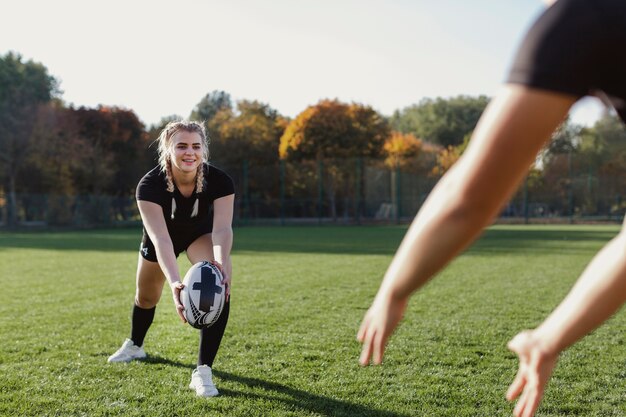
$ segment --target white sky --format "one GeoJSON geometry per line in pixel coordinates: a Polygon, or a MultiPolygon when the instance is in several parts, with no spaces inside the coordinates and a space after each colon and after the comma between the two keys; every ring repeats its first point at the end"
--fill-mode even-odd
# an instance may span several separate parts
{"type": "MultiPolygon", "coordinates": [[[[12,50],[43,64],[60,81],[64,100],[77,106],[115,105],[133,110],[146,125],[157,123],[162,117],[175,114],[186,117],[205,94],[214,90],[225,90],[235,99],[260,100],[290,118],[325,97],[370,105],[385,115],[429,97],[447,97],[463,94],[492,96],[504,79],[515,50],[525,30],[545,6],[540,0],[256,0],[111,0],[105,1],[73,0],[0,0],[3,18],[0,27],[0,55],[12,50]]],[[[603,107],[593,99],[585,99],[572,114],[576,123],[589,124],[596,120],[603,107]]]]}

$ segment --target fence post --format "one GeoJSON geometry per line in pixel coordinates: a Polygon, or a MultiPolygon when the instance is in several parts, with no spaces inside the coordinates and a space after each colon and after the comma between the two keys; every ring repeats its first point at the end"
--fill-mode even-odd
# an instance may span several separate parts
{"type": "Polygon", "coordinates": [[[279,162],[280,172],[280,222],[281,226],[285,226],[285,160],[281,158],[279,162]]]}
{"type": "Polygon", "coordinates": [[[528,194],[528,177],[527,175],[524,181],[523,196],[523,200],[524,222],[525,224],[529,224],[529,215],[528,194]]]}
{"type": "Polygon", "coordinates": [[[355,214],[356,224],[360,224],[361,205],[361,201],[362,169],[362,157],[357,157],[356,172],[356,193],[355,210],[355,214]]]}
{"type": "Polygon", "coordinates": [[[401,200],[400,195],[401,191],[400,180],[400,169],[399,164],[396,160],[395,169],[395,185],[394,183],[395,191],[395,200],[394,202],[396,207],[395,214],[395,223],[398,224],[400,223],[401,209],[401,200]]]}
{"type": "Polygon", "coordinates": [[[569,223],[572,224],[574,216],[574,206],[573,189],[572,166],[572,155],[571,150],[568,153],[568,176],[569,180],[568,187],[568,195],[569,217],[569,223]]]}
{"type": "Polygon", "coordinates": [[[322,224],[322,214],[323,194],[323,162],[320,157],[318,160],[318,224],[322,224]]]}
{"type": "Polygon", "coordinates": [[[249,192],[249,187],[248,180],[249,170],[248,161],[246,158],[243,162],[243,194],[244,212],[243,221],[244,225],[248,225],[249,213],[250,209],[249,192]]]}

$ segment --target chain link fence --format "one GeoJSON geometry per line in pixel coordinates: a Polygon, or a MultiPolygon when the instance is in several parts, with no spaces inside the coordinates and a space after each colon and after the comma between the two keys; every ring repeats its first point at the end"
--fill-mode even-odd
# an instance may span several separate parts
{"type": "MultiPolygon", "coordinates": [[[[291,162],[282,161],[266,165],[253,164],[245,161],[235,166],[216,164],[233,178],[236,186],[235,225],[264,224],[332,224],[398,223],[411,221],[439,178],[427,172],[388,166],[383,160],[354,158],[291,162]]],[[[525,223],[540,222],[620,222],[626,210],[626,202],[622,193],[626,186],[621,176],[569,171],[566,176],[554,178],[528,178],[501,213],[500,221],[525,223]]],[[[18,193],[16,197],[17,227],[84,227],[141,224],[134,196],[81,195],[76,196],[18,193]]],[[[0,227],[8,227],[8,196],[0,191],[0,227]]]]}

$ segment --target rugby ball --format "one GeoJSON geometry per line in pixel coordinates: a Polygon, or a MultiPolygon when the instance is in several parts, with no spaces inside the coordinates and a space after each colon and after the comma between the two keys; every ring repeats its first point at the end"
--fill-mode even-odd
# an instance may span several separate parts
{"type": "Polygon", "coordinates": [[[220,269],[214,264],[207,261],[195,263],[188,271],[183,280],[184,287],[181,291],[180,296],[181,301],[184,307],[184,314],[187,321],[191,326],[198,329],[210,327],[217,321],[222,311],[225,302],[226,290],[220,269]]]}

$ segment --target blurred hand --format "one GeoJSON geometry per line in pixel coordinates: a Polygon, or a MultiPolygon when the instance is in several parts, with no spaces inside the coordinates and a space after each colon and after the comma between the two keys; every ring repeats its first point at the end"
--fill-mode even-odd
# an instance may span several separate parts
{"type": "Polygon", "coordinates": [[[373,364],[377,365],[382,363],[385,347],[388,339],[395,329],[402,318],[407,304],[408,299],[398,300],[377,296],[372,305],[365,315],[357,335],[357,339],[363,344],[362,351],[359,361],[362,366],[368,365],[371,359],[373,364]]]}
{"type": "Polygon", "coordinates": [[[517,374],[506,395],[507,400],[512,401],[519,396],[518,401],[513,413],[517,417],[530,417],[534,415],[544,394],[545,388],[558,359],[558,355],[549,354],[542,350],[539,341],[533,337],[532,331],[524,331],[515,336],[507,345],[509,349],[517,354],[520,362],[517,374]]]}
{"type": "Polygon", "coordinates": [[[184,284],[180,281],[176,281],[170,285],[172,292],[173,299],[175,306],[177,312],[183,323],[186,323],[187,321],[184,314],[184,307],[180,299],[180,291],[184,288],[184,284]]]}

